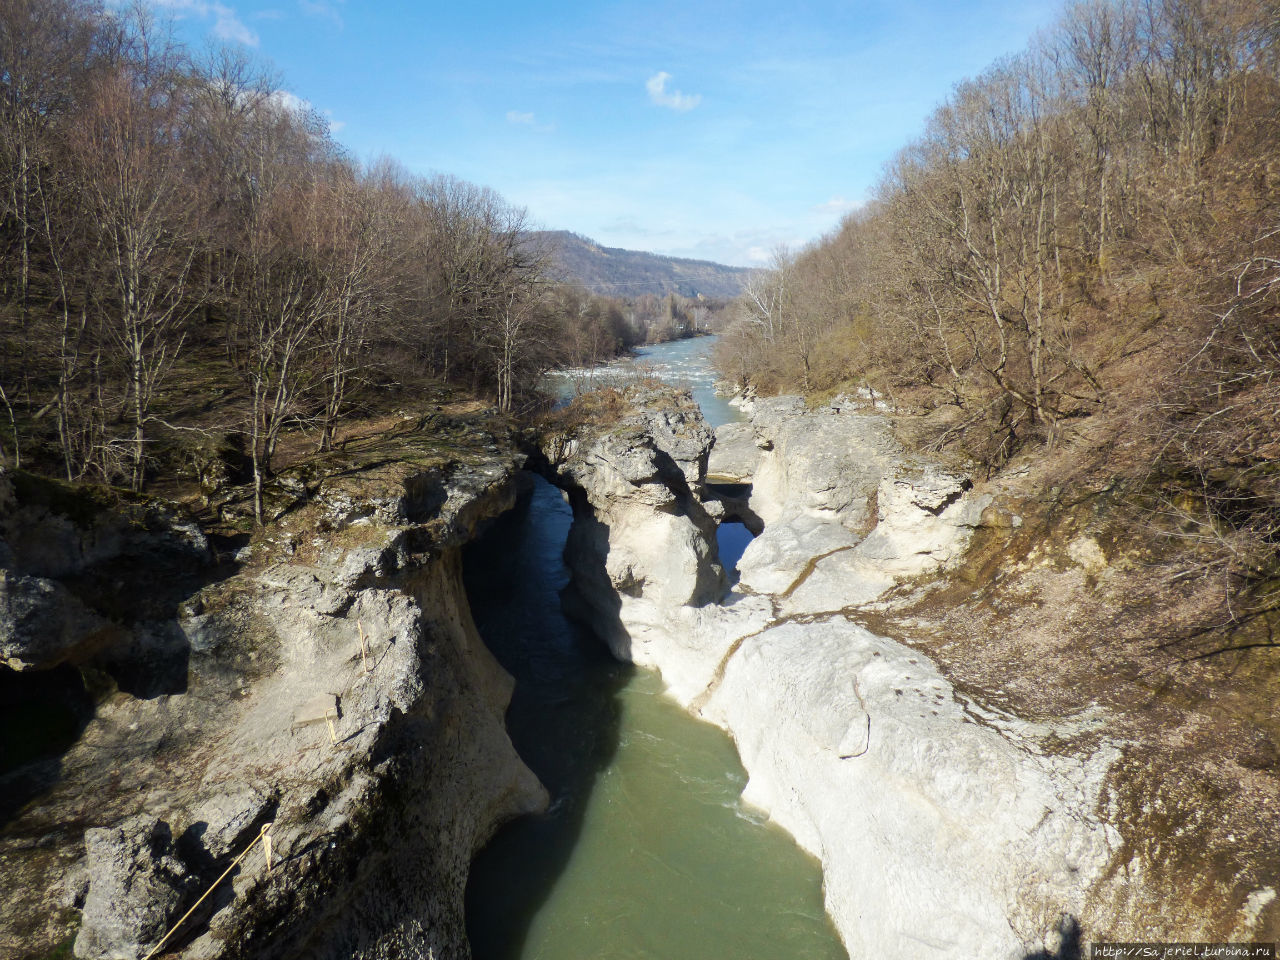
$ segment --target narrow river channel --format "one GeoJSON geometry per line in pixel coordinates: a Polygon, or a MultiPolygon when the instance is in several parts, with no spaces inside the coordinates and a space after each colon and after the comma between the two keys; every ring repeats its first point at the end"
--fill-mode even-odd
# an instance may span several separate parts
{"type": "MultiPolygon", "coordinates": [[[[547,815],[520,820],[501,831],[475,862],[468,892],[468,929],[475,960],[842,960],[846,955],[822,907],[820,866],[779,829],[763,822],[738,800],[747,777],[726,734],[691,717],[665,696],[657,673],[614,662],[601,642],[563,617],[558,594],[569,579],[561,555],[572,516],[557,490],[539,479],[531,494],[473,545],[464,557],[467,589],[480,634],[517,682],[506,724],[521,755],[550,791],[553,803],[547,815]]],[[[638,361],[660,377],[689,384],[713,425],[737,414],[711,391],[710,337],[649,348],[638,361]]],[[[735,562],[747,540],[739,531],[724,530],[725,565],[735,562]]]]}

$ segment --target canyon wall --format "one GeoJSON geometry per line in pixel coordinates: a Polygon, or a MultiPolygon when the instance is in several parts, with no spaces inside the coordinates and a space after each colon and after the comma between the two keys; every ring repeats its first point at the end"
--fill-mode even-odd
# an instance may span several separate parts
{"type": "Polygon", "coordinates": [[[4,499],[3,648],[10,679],[31,683],[56,675],[83,700],[78,732],[66,747],[6,773],[5,787],[25,802],[6,812],[0,846],[7,891],[0,912],[0,956],[37,958],[70,939],[81,958],[141,958],[244,850],[250,852],[164,947],[188,958],[415,958],[467,956],[462,897],[471,857],[504,820],[543,807],[546,794],[512,749],[502,721],[512,684],[475,633],[461,580],[460,549],[482,522],[513,505],[521,457],[503,437],[458,437],[442,452],[431,434],[406,421],[389,442],[280,478],[291,502],[265,531],[213,547],[196,528],[156,503],[97,505],[70,487],[23,476],[0,479],[4,499]]]}
{"type": "MultiPolygon", "coordinates": [[[[1134,907],[1162,897],[1143,873],[1152,867],[1131,845],[1134,811],[1127,809],[1116,779],[1127,728],[1086,695],[1054,714],[1029,715],[1010,708],[1002,688],[961,683],[925,649],[893,637],[894,614],[973,574],[965,566],[972,542],[1007,536],[1024,522],[998,494],[900,447],[885,416],[843,401],[812,411],[792,397],[756,402],[749,426],[730,425],[722,452],[711,450],[687,395],[632,388],[629,411],[608,428],[586,427],[545,449],[548,475],[568,490],[578,524],[592,531],[590,550],[568,549],[579,606],[598,629],[602,621],[615,653],[660,669],[671,696],[732,734],[750,778],[745,795],[823,862],[827,906],[852,956],[1003,958],[1074,956],[1084,940],[1117,933],[1186,940],[1186,930],[1223,937],[1260,930],[1259,911],[1274,899],[1274,889],[1250,877],[1214,915],[1192,908],[1150,913],[1134,907]],[[763,528],[738,561],[739,582],[715,599],[703,587],[718,582],[721,568],[704,518],[737,514],[763,528]],[[705,483],[707,458],[714,479],[752,483],[749,502],[720,497],[705,483]]],[[[1085,543],[1063,550],[1080,565],[1097,561],[1085,543]]],[[[1043,662],[1019,667],[1033,676],[1043,662]]]]}

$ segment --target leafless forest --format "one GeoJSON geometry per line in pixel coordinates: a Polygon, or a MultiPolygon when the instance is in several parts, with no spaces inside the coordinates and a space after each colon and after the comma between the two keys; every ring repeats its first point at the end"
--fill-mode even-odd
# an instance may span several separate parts
{"type": "Polygon", "coordinates": [[[682,334],[692,306],[677,297],[601,298],[562,281],[523,213],[489,189],[448,176],[414,177],[391,160],[361,165],[333,141],[324,118],[281,89],[281,80],[236,49],[195,54],[175,42],[141,4],[110,11],[81,0],[0,0],[0,442],[8,466],[143,490],[151,479],[179,472],[191,447],[230,442],[243,448],[258,491],[275,464],[282,435],[302,431],[321,451],[332,445],[338,423],[436,384],[488,399],[505,412],[523,406],[539,374],[551,364],[593,362],[639,341],[682,334]]]}
{"type": "Polygon", "coordinates": [[[1255,582],[1272,578],[1280,515],[1280,7],[1266,0],[1091,0],[1069,6],[1056,26],[1020,54],[961,84],[887,168],[874,199],[831,235],[799,251],[778,250],[772,269],[754,275],[720,355],[724,371],[762,391],[799,390],[818,395],[864,387],[926,417],[923,443],[956,451],[994,471],[1020,450],[1038,449],[1051,458],[1065,435],[1082,444],[1141,509],[1143,522],[1202,552],[1203,563],[1255,582]]]}
{"type": "MultiPolygon", "coordinates": [[[[180,468],[189,447],[230,440],[241,446],[258,487],[273,472],[282,436],[300,433],[325,450],[343,418],[368,414],[428,384],[449,384],[509,411],[524,407],[540,372],[553,363],[586,363],[708,322],[704,305],[674,296],[607,300],[560,281],[548,251],[532,241],[526,215],[490,190],[446,176],[418,177],[388,161],[362,165],[333,141],[324,119],[281,91],[282,81],[234,49],[194,54],[172,41],[140,6],[111,14],[80,0],[0,0],[0,443],[9,466],[140,489],[180,468]]],[[[1280,516],[1277,298],[1280,294],[1280,10],[1267,0],[1097,0],[1075,5],[1025,52],[962,84],[887,169],[874,199],[831,235],[799,251],[778,250],[773,269],[755,273],[721,347],[724,371],[766,392],[793,388],[815,395],[863,386],[930,417],[923,443],[961,452],[993,471],[1029,444],[1052,454],[1064,435],[1088,428],[1169,529],[1248,577],[1270,569],[1280,516]]]]}

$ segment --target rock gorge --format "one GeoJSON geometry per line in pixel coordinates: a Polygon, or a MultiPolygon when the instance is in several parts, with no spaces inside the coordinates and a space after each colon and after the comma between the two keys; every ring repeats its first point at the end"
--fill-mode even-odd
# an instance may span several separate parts
{"type": "Polygon", "coordinates": [[[1275,939],[1280,922],[1274,745],[1177,686],[1097,660],[1087,638],[1111,628],[1096,612],[1136,592],[1142,573],[1107,536],[1103,512],[1064,504],[1032,463],[978,480],[906,449],[875,402],[844,398],[812,410],[793,397],[753,401],[749,422],[710,430],[687,393],[644,384],[613,392],[609,404],[530,436],[495,428],[485,410],[405,417],[278,479],[271,492],[275,520],[255,538],[212,538],[155,499],[113,500],[19,473],[0,477],[0,522],[4,543],[0,630],[7,682],[63,704],[76,722],[58,748],[5,772],[0,862],[11,893],[0,907],[0,956],[44,957],[61,944],[82,958],[144,957],[212,882],[269,829],[274,863],[248,857],[165,945],[187,958],[466,957],[462,897],[471,858],[504,820],[543,808],[547,795],[513,751],[502,722],[511,683],[475,633],[460,577],[459,548],[516,500],[522,468],[535,468],[563,489],[576,517],[565,553],[574,579],[563,601],[623,659],[657,668],[678,703],[731,733],[750,777],[745,795],[823,863],[827,907],[852,957],[1070,958],[1090,939],[1275,939]],[[757,534],[729,576],[716,552],[716,524],[740,518],[757,534]]]}
{"type": "Polygon", "coordinates": [[[1123,706],[1134,691],[1100,673],[1063,698],[1017,696],[1020,686],[1052,683],[1067,671],[1047,649],[1014,664],[1002,658],[986,675],[966,669],[928,629],[985,600],[984,590],[1004,577],[1005,603],[1059,616],[1070,607],[1064,591],[1086,592],[1123,570],[1088,532],[1049,536],[1027,549],[1023,532],[1045,534],[1046,512],[1016,486],[1030,468],[1010,471],[1013,481],[979,483],[905,451],[875,404],[844,398],[812,411],[794,397],[753,402],[750,423],[720,427],[715,447],[689,398],[632,387],[609,424],[589,423],[544,445],[548,474],[567,491],[582,535],[571,538],[566,557],[575,575],[572,603],[598,627],[605,622],[614,653],[660,670],[671,694],[690,710],[731,733],[750,778],[744,797],[793,834],[823,864],[827,906],[852,956],[1009,958],[1076,956],[1086,939],[1268,939],[1275,932],[1275,864],[1258,853],[1275,847],[1275,829],[1265,813],[1274,785],[1243,804],[1219,795],[1198,811],[1206,796],[1161,785],[1187,771],[1123,706]],[[738,563],[739,584],[716,597],[722,577],[708,518],[739,517],[759,532],[738,563]],[[1043,595],[1023,594],[1020,579],[1056,579],[1062,610],[1046,610],[1043,595]],[[1205,817],[1230,816],[1236,833],[1209,835],[1205,817]],[[748,499],[707,482],[751,483],[748,499]]]}

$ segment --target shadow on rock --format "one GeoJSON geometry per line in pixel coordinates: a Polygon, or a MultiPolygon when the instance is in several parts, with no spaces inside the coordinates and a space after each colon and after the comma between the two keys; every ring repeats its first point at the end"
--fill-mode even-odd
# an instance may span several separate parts
{"type": "Polygon", "coordinates": [[[233,558],[220,555],[195,523],[158,501],[134,501],[114,491],[65,483],[19,472],[0,472],[0,664],[0,766],[0,827],[10,822],[26,804],[54,786],[62,775],[63,757],[78,741],[95,714],[95,705],[118,691],[135,699],[152,699],[186,693],[193,645],[180,621],[192,612],[193,599],[204,587],[232,575],[238,567],[233,558]]]}
{"type": "Polygon", "coordinates": [[[60,758],[80,737],[93,715],[94,703],[80,672],[66,664],[44,671],[21,673],[0,665],[0,825],[4,824],[29,800],[56,779],[60,771],[60,758]]]}
{"type": "Polygon", "coordinates": [[[1074,916],[1064,915],[1059,922],[1058,930],[1059,944],[1056,950],[1052,951],[1046,949],[1027,955],[1023,960],[1081,960],[1084,956],[1082,945],[1082,931],[1079,923],[1074,916]]]}
{"type": "Polygon", "coordinates": [[[619,660],[630,661],[631,638],[621,619],[622,593],[639,596],[643,585],[639,583],[614,583],[608,572],[607,563],[610,548],[610,527],[596,516],[582,489],[572,489],[568,494],[572,508],[572,522],[564,539],[563,560],[569,572],[569,580],[559,592],[562,609],[565,615],[604,642],[619,660]]]}

